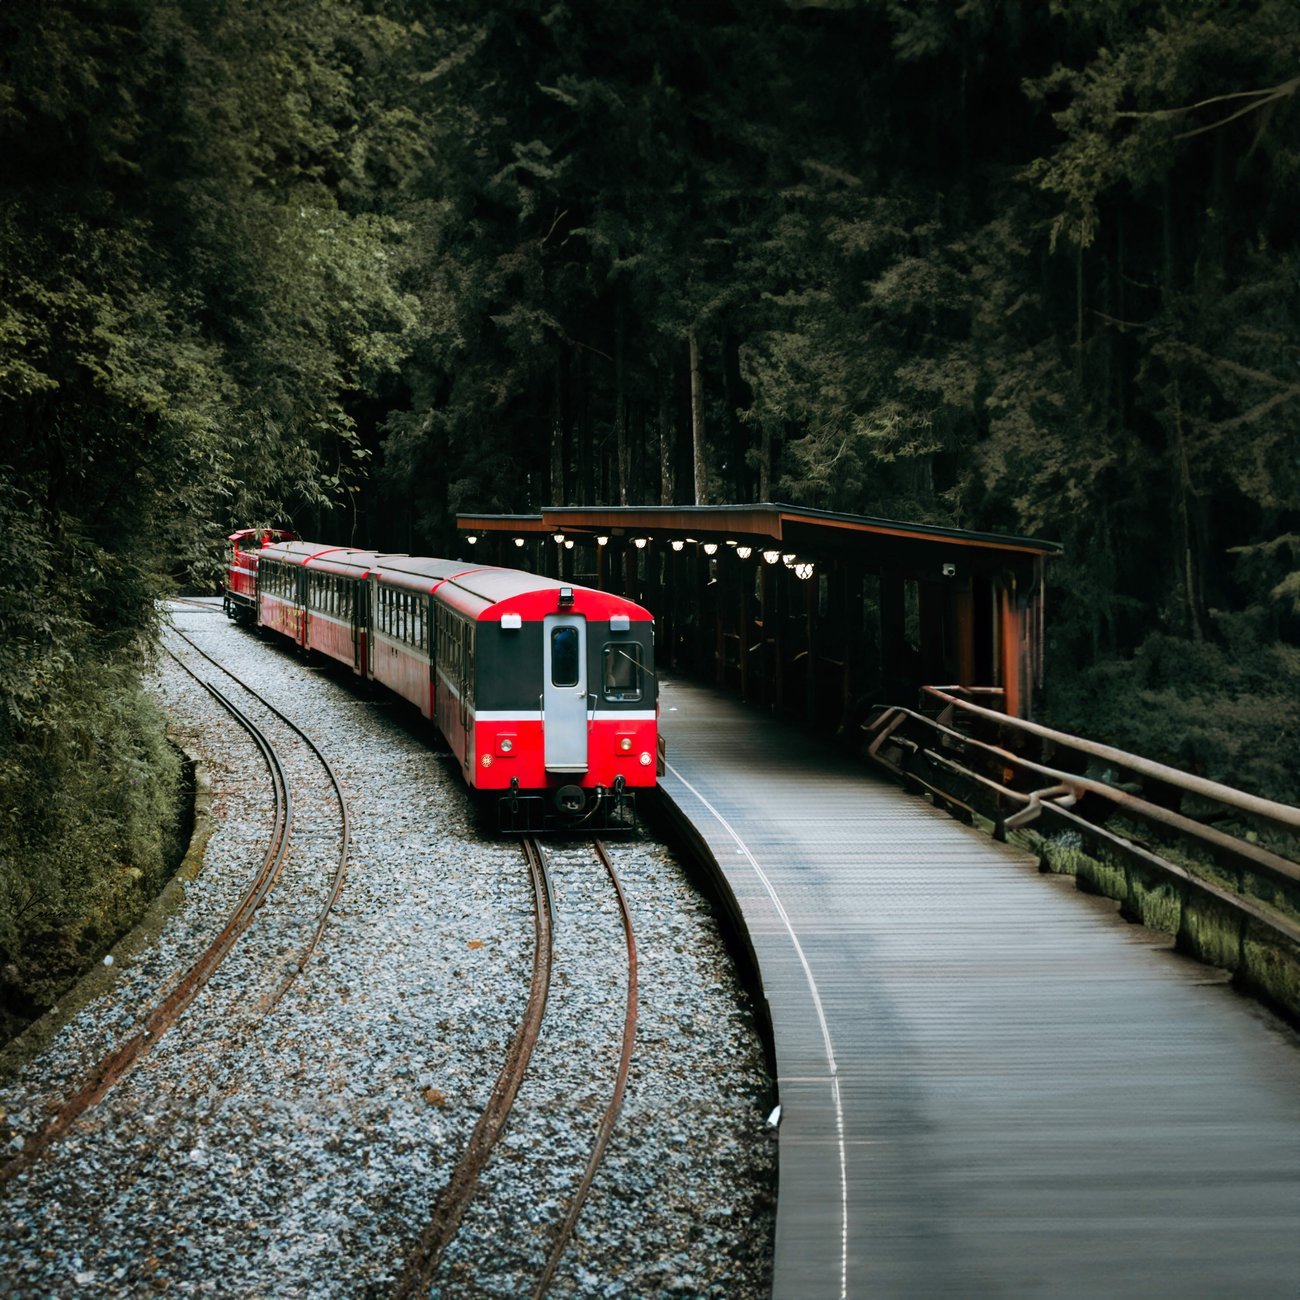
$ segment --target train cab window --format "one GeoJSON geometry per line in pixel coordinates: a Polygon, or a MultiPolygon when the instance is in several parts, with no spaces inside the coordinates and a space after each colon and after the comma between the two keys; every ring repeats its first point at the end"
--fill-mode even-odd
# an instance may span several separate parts
{"type": "Polygon", "coordinates": [[[579,632],[575,626],[558,626],[551,630],[551,668],[552,684],[557,687],[576,686],[579,680],[579,632]]]}
{"type": "Polygon", "coordinates": [[[636,701],[641,699],[642,687],[641,647],[635,643],[608,643],[603,649],[602,668],[603,694],[606,699],[612,701],[636,701]]]}

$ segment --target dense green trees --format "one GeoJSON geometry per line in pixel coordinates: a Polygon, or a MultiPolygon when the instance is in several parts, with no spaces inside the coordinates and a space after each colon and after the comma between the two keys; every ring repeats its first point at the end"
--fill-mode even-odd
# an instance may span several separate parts
{"type": "Polygon", "coordinates": [[[516,0],[451,16],[412,57],[425,72],[428,155],[406,180],[428,339],[406,365],[410,404],[389,417],[380,495],[403,524],[392,545],[438,545],[454,508],[522,510],[551,502],[764,498],[1060,537],[1068,554],[1053,572],[1053,708],[1058,720],[1296,796],[1300,767],[1263,756],[1296,751],[1300,388],[1296,387],[1297,13],[1286,2],[1029,5],[993,0],[956,5],[877,0],[832,5],[539,5],[516,0]],[[1110,670],[1144,645],[1137,673],[1110,670]]]}
{"type": "MultiPolygon", "coordinates": [[[[43,746],[66,745],[90,783],[114,728],[89,724],[90,666],[110,677],[142,654],[166,570],[201,572],[212,538],[232,525],[290,516],[302,526],[397,549],[441,549],[455,509],[530,510],[547,503],[768,499],[1060,537],[1068,550],[1053,572],[1053,712],[1059,721],[1296,798],[1300,616],[1300,259],[1294,217],[1300,197],[1300,23],[1292,0],[1099,0],[1038,6],[1015,0],[841,0],[831,3],[574,0],[419,3],[415,0],[89,0],[0,11],[0,352],[4,662],[0,669],[0,914],[30,916],[18,860],[58,846],[33,815],[43,746]]],[[[17,929],[0,919],[0,945],[11,954],[17,929]]]]}
{"type": "Polygon", "coordinates": [[[178,765],[162,744],[162,722],[142,699],[137,681],[156,627],[155,601],[173,571],[200,567],[231,520],[267,519],[346,487],[361,451],[347,402],[401,356],[413,313],[393,270],[394,219],[369,202],[374,173],[402,135],[401,118],[362,90],[353,62],[381,64],[393,27],[344,5],[271,5],[91,0],[78,6],[6,5],[0,19],[0,361],[0,545],[5,560],[0,603],[0,986],[9,1005],[39,1007],[64,968],[63,944],[95,948],[156,888],[171,831],[178,765]]]}

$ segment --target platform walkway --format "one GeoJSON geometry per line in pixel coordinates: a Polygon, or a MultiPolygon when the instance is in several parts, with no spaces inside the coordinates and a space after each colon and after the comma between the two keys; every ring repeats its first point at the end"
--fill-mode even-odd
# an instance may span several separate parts
{"type": "Polygon", "coordinates": [[[1069,879],[1040,875],[1033,859],[960,824],[796,731],[700,686],[671,680],[660,701],[670,767],[663,788],[709,844],[743,911],[772,1015],[782,1111],[774,1295],[781,1300],[844,1296],[1300,1297],[1300,1037],[1230,989],[1219,973],[1173,953],[1167,940],[1119,920],[1113,904],[1078,893],[1069,879]]]}

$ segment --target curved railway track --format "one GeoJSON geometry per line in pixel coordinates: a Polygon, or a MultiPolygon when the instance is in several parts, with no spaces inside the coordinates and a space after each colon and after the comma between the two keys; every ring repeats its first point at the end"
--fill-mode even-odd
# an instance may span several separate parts
{"type": "MultiPolygon", "coordinates": [[[[173,660],[215,699],[252,739],[267,766],[273,794],[271,834],[256,873],[216,936],[164,997],[144,1015],[136,1032],[104,1056],[70,1095],[55,1107],[45,1126],[0,1166],[0,1184],[29,1167],[84,1114],[95,1106],[179,1019],[243,935],[270,894],[288,858],[293,822],[293,800],[289,779],[280,756],[265,732],[218,688],[198,674],[168,647],[164,647],[173,660]]],[[[339,803],[342,826],[340,858],[314,932],[296,962],[296,968],[260,1003],[262,1015],[273,1009],[313,953],[344,881],[350,838],[347,803],[332,766],[310,738],[274,706],[174,627],[173,633],[230,678],[303,739],[323,765],[339,803]]]]}
{"type": "MultiPolygon", "coordinates": [[[[297,974],[301,973],[317,947],[345,881],[351,842],[351,828],[348,804],[336,772],[323,752],[307,733],[269,701],[174,626],[171,631],[204,659],[229,677],[303,741],[322,766],[338,805],[341,825],[339,854],[314,931],[299,956],[292,971],[262,1005],[262,1010],[267,1013],[279,1002],[297,974]]],[[[183,664],[186,671],[220,699],[221,695],[183,664]]]]}
{"type": "MultiPolygon", "coordinates": [[[[531,878],[534,903],[534,961],[528,1001],[482,1114],[425,1227],[411,1251],[392,1294],[402,1300],[427,1293],[479,1187],[480,1178],[505,1131],[507,1120],[530,1067],[541,1030],[554,970],[557,903],[545,851],[535,839],[526,836],[521,845],[531,878]]],[[[552,1229],[548,1255],[531,1294],[542,1297],[551,1285],[612,1135],[625,1092],[635,1040],[638,989],[635,939],[627,899],[605,845],[597,840],[593,848],[617,896],[627,954],[627,994],[618,1064],[610,1098],[598,1124],[588,1159],[562,1219],[552,1229]]]]}

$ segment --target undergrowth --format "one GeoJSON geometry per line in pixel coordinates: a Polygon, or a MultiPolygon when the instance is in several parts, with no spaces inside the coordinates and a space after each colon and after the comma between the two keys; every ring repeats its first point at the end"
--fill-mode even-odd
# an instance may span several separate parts
{"type": "Polygon", "coordinates": [[[1049,676],[1048,707],[1043,722],[1286,804],[1300,804],[1300,647],[1273,639],[1262,615],[1249,611],[1215,618],[1216,640],[1187,640],[1159,633],[1149,636],[1131,657],[1109,659],[1075,674],[1067,664],[1055,665],[1049,676]]]}
{"type": "Polygon", "coordinates": [[[58,687],[75,691],[75,699],[49,701],[59,724],[7,731],[0,752],[0,1043],[51,1006],[88,963],[98,959],[120,934],[132,926],[157,894],[179,853],[178,801],[182,761],[165,739],[165,719],[129,669],[89,669],[64,679],[58,687]]]}

